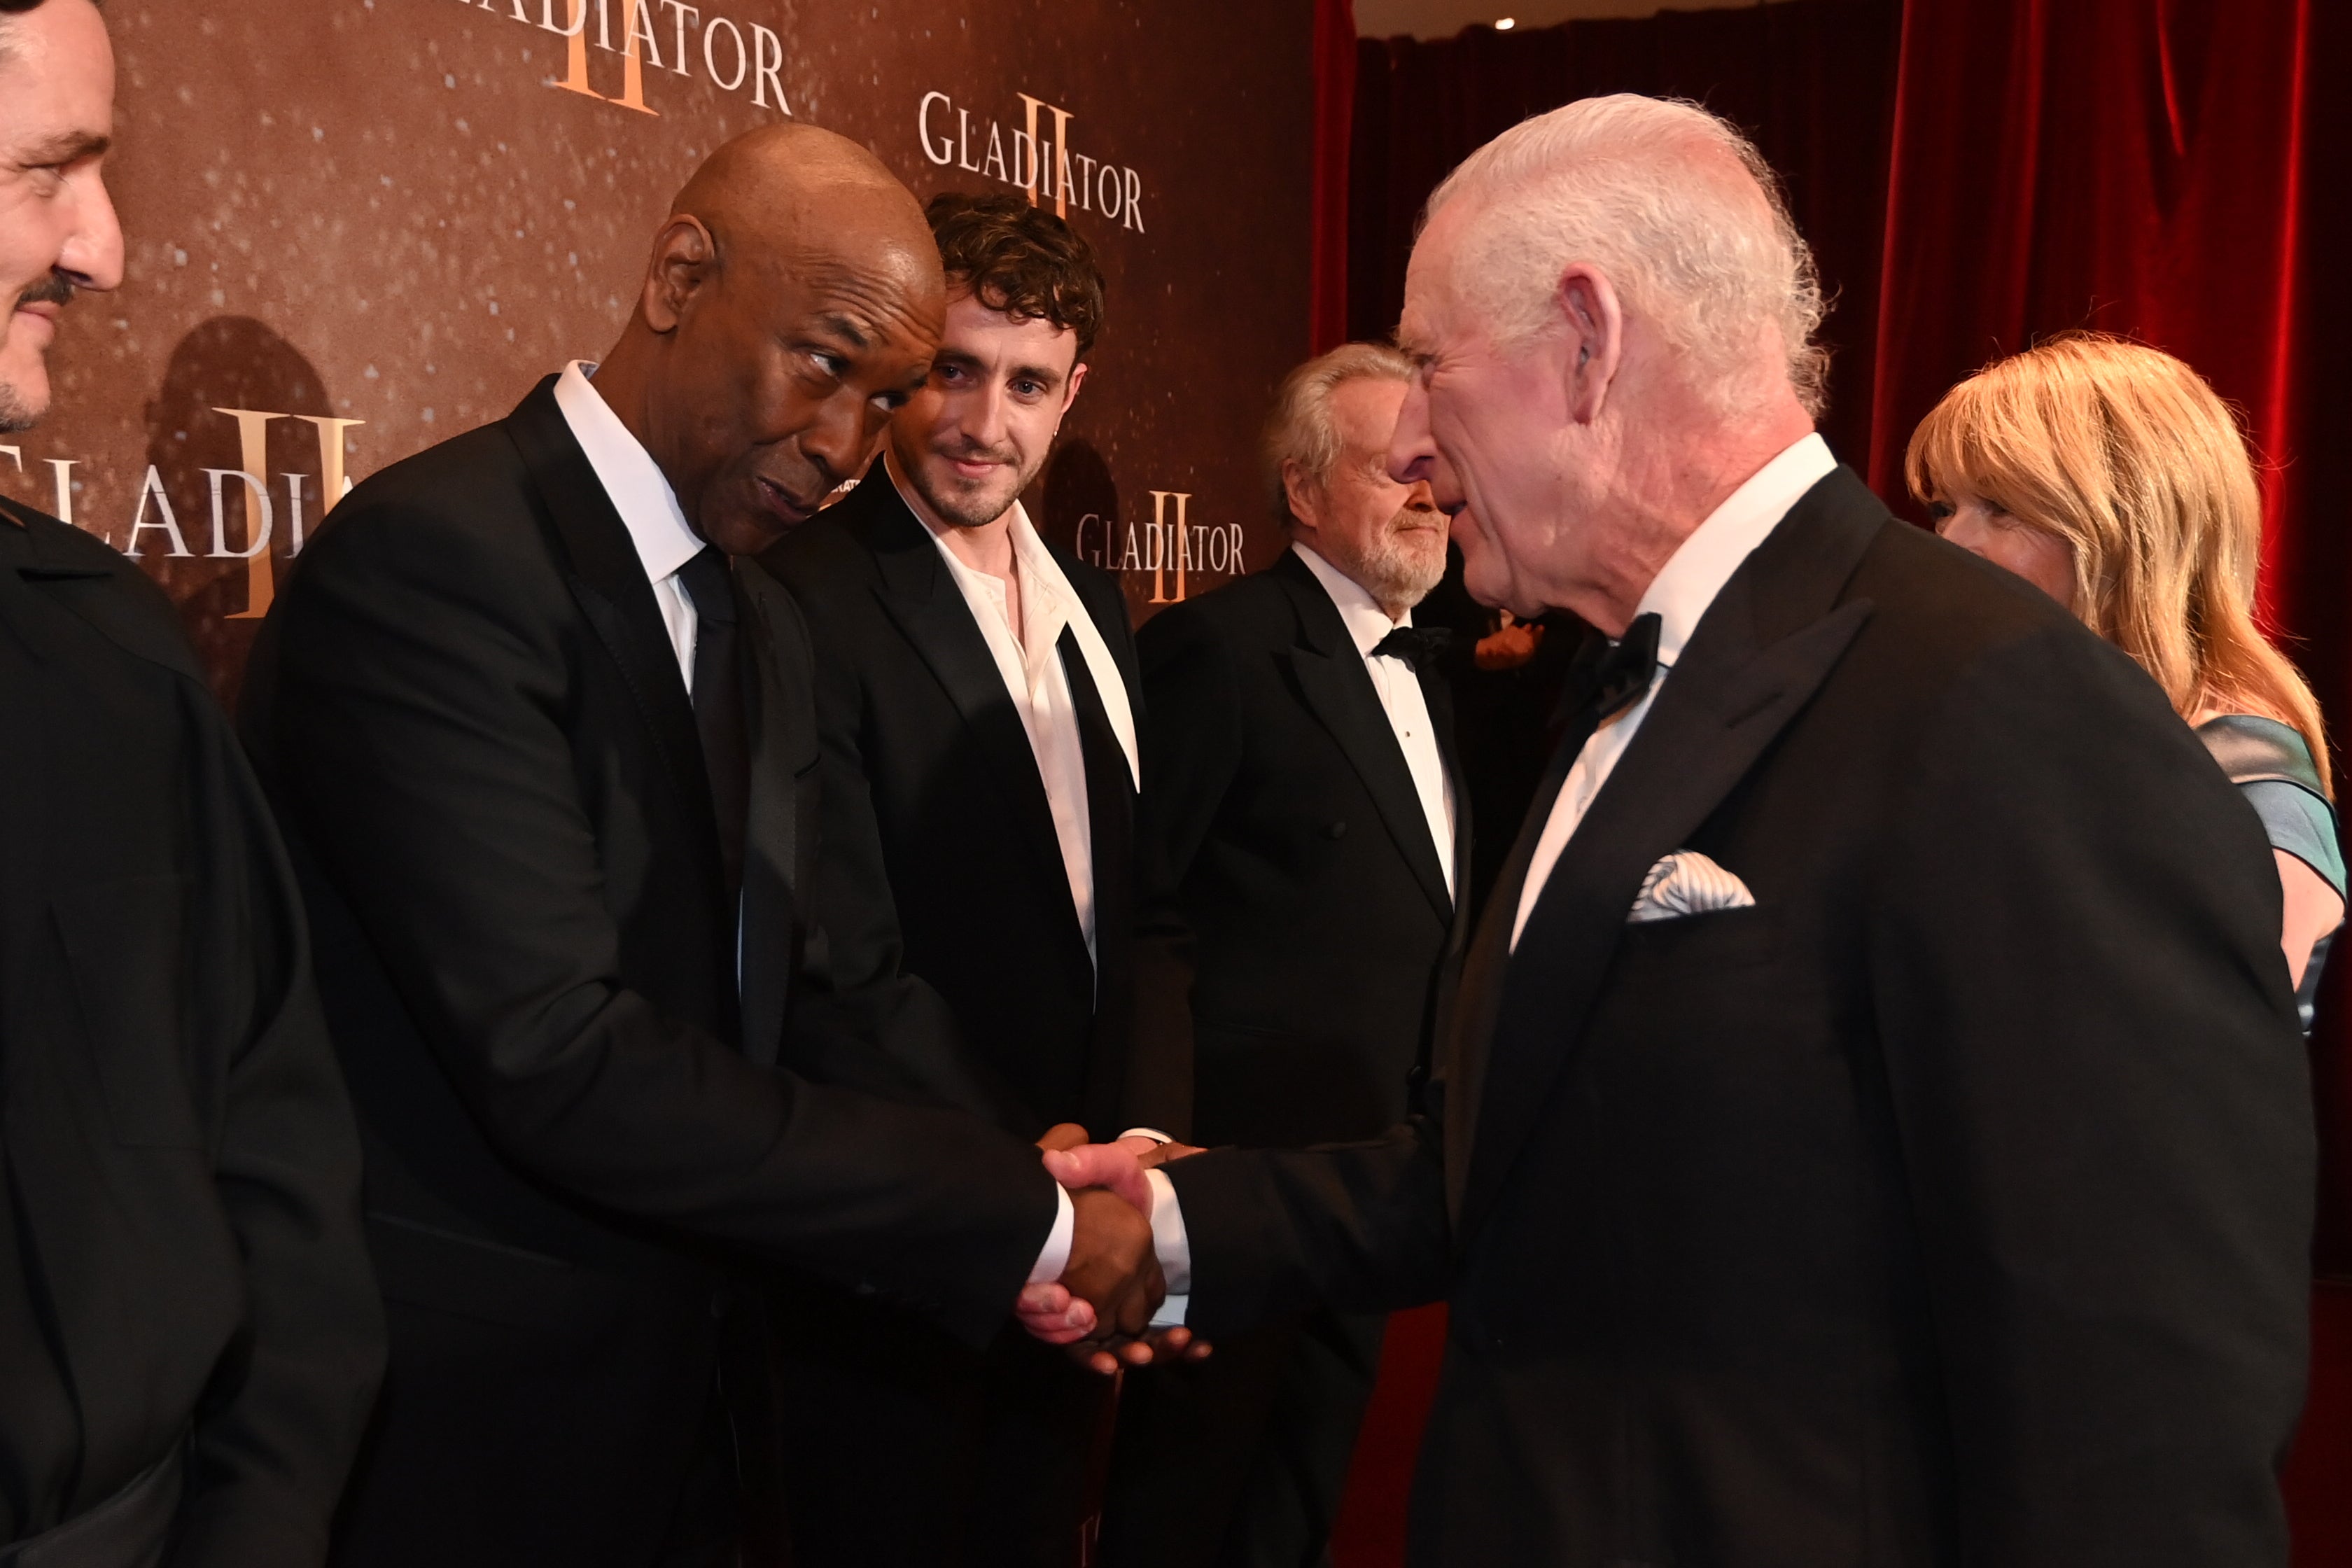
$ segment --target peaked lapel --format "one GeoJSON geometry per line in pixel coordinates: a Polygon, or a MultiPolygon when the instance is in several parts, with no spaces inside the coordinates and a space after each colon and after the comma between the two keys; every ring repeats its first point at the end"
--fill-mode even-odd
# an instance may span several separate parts
{"type": "Polygon", "coordinates": [[[930,532],[906,505],[879,458],[845,506],[858,506],[858,515],[844,521],[875,556],[883,584],[877,592],[885,611],[923,660],[969,727],[1012,807],[1011,829],[1029,841],[1023,861],[1038,868],[1041,894],[1069,910],[1069,936],[1083,955],[1083,940],[1036,756],[982,632],[940,557],[930,532]]]}
{"type": "Polygon", "coordinates": [[[756,562],[739,561],[734,574],[740,608],[752,635],[745,646],[751,784],[743,865],[740,987],[745,1054],[770,1066],[779,1058],[792,976],[799,972],[806,933],[796,890],[808,888],[806,857],[813,850],[812,834],[803,832],[803,816],[816,807],[817,726],[814,708],[812,655],[804,622],[788,590],[756,562]]]}
{"type": "Polygon", "coordinates": [[[1339,745],[1372,798],[1389,833],[1441,920],[1452,921],[1454,905],[1429,834],[1428,820],[1392,727],[1359,652],[1328,594],[1295,551],[1286,550],[1270,571],[1288,592],[1300,620],[1301,643],[1284,653],[1305,700],[1339,745]]]}
{"type": "Polygon", "coordinates": [[[1448,1165],[1458,1237],[1468,1237],[1489,1213],[1555,1082],[1582,1049],[1584,1026],[1645,873],[1658,858],[1684,846],[1820,688],[1872,613],[1870,600],[1834,601],[1880,527],[1898,526],[1853,475],[1842,469],[1814,487],[1732,577],[1703,617],[1633,738],[1559,858],[1512,954],[1507,942],[1534,847],[1575,752],[1592,731],[1589,719],[1571,729],[1481,923],[1455,1040],[1459,1100],[1448,1097],[1449,1134],[1470,1133],[1448,1165]]]}
{"type": "Polygon", "coordinates": [[[551,534],[574,601],[618,667],[685,805],[688,834],[712,869],[712,896],[723,899],[717,822],[690,700],[677,659],[631,536],[554,400],[555,376],[545,378],[503,424],[540,493],[541,521],[551,534]]]}

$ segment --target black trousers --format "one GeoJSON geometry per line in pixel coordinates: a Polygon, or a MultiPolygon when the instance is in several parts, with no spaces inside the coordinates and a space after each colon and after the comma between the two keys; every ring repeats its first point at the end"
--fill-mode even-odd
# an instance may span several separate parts
{"type": "Polygon", "coordinates": [[[572,1568],[725,1568],[736,1562],[743,1528],[736,1447],[724,1401],[714,1299],[615,1279],[582,1284],[579,1271],[533,1261],[553,1284],[535,1296],[517,1288],[503,1299],[476,1294],[508,1311],[506,1321],[392,1296],[386,1302],[390,1363],[370,1429],[339,1513],[331,1568],[511,1568],[522,1563],[562,1563],[572,1568]]]}
{"type": "Polygon", "coordinates": [[[1218,1343],[1211,1360],[1129,1374],[1120,1415],[1103,1531],[1101,1562],[1108,1568],[1322,1568],[1329,1563],[1329,1537],[1379,1363],[1386,1317],[1319,1312],[1218,1343]]]}
{"type": "Polygon", "coordinates": [[[1090,1523],[1090,1465],[1104,1463],[1114,1385],[1010,1325],[982,1352],[954,1340],[920,1319],[817,1286],[795,1284],[781,1287],[773,1300],[773,1376],[780,1415],[781,1471],[793,1568],[1078,1568],[1090,1523]]]}

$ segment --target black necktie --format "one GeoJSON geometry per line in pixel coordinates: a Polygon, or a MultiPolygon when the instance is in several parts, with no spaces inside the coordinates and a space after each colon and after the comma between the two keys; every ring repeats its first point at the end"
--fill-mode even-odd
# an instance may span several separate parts
{"type": "Polygon", "coordinates": [[[1448,650],[1453,641],[1453,634],[1449,628],[1399,626],[1391,630],[1372,650],[1373,655],[1396,658],[1407,663],[1418,673],[1436,671],[1438,662],[1448,650]]]}
{"type": "Polygon", "coordinates": [[[1564,682],[1560,713],[1570,721],[1586,717],[1597,727],[1645,695],[1655,677],[1661,621],[1655,612],[1636,616],[1620,640],[1611,644],[1597,634],[1581,648],[1564,682]]]}
{"type": "Polygon", "coordinates": [[[709,781],[730,906],[740,889],[742,858],[748,815],[749,756],[736,608],[729,558],[715,547],[706,547],[677,574],[697,614],[692,704],[709,781]]]}

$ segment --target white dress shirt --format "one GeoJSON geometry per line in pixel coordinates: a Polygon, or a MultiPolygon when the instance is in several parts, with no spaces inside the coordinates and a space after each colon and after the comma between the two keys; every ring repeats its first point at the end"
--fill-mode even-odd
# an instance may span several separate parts
{"type": "Polygon", "coordinates": [[[1659,615],[1658,667],[1647,693],[1596,730],[1580,752],[1554,801],[1533,854],[1515,917],[1511,941],[1513,951],[1566,845],[1638,731],[1692,634],[1731,575],[1803,495],[1837,467],[1824,441],[1817,434],[1805,437],[1778,455],[1732,493],[1684,541],[1647,588],[1634,614],[1659,615]]]}
{"type": "MultiPolygon", "coordinates": [[[[944,532],[933,530],[934,544],[985,639],[1031,745],[1048,805],[1077,920],[1091,960],[1096,954],[1095,891],[1087,778],[1077,711],[1058,647],[1066,628],[1077,645],[1139,789],[1139,769],[1133,719],[1123,678],[1093,620],[1017,500],[1012,509],[1009,531],[1021,596],[1022,626],[1012,625],[1006,584],[992,574],[970,566],[950,548],[944,532]]],[[[928,513],[909,492],[893,458],[886,458],[890,479],[918,520],[928,513]]]]}
{"type": "Polygon", "coordinates": [[[1364,663],[1410,771],[1450,894],[1455,886],[1455,804],[1422,686],[1412,663],[1393,655],[1375,656],[1372,650],[1393,628],[1412,626],[1411,612],[1394,621],[1366,589],[1339,571],[1306,544],[1294,542],[1292,549],[1308,567],[1332,600],[1364,663]]]}
{"type": "Polygon", "coordinates": [[[590,383],[596,365],[575,360],[561,374],[553,393],[560,411],[626,528],[649,582],[690,695],[698,617],[678,573],[707,546],[687,521],[667,479],[647,452],[590,383]]]}
{"type": "MultiPolygon", "coordinates": [[[[1645,717],[1672,666],[1728,578],[1806,492],[1835,468],[1835,461],[1819,435],[1810,435],[1783,450],[1731,494],[1679,547],[1647,589],[1635,614],[1656,612],[1661,616],[1658,670],[1647,693],[1587,740],[1556,797],[1525,881],[1512,936],[1513,947],[1570,837],[1645,717]]],[[[1146,1173],[1152,1190],[1154,1241],[1170,1294],[1154,1325],[1171,1326],[1182,1323],[1190,1279],[1189,1239],[1172,1183],[1159,1169],[1146,1173]]]]}
{"type": "MultiPolygon", "coordinates": [[[[1009,529],[1021,595],[1023,626],[1012,626],[1006,584],[992,574],[969,566],[949,548],[942,531],[932,530],[933,542],[986,642],[1031,745],[1047,800],[1076,916],[1092,962],[1097,952],[1090,817],[1083,750],[1075,702],[1057,646],[1066,628],[1077,646],[1138,789],[1141,779],[1134,719],[1124,679],[1098,628],[1016,500],[1009,529]]],[[[1074,1243],[1075,1208],[1067,1194],[1057,1187],[1057,1217],[1028,1279],[1032,1284],[1057,1279],[1065,1269],[1074,1243]]],[[[885,454],[885,470],[911,513],[925,521],[929,510],[911,494],[892,457],[885,454]]]]}
{"type": "MultiPolygon", "coordinates": [[[[640,443],[591,384],[594,364],[575,360],[560,375],[554,394],[560,410],[628,531],[651,586],[690,696],[698,618],[678,574],[706,546],[688,522],[667,479],[640,443]]],[[[1057,1279],[1066,1268],[1073,1242],[1075,1210],[1067,1194],[1056,1185],[1056,1219],[1029,1278],[1032,1283],[1057,1279]]],[[[1135,754],[1131,713],[1122,734],[1131,763],[1135,754]]],[[[1123,685],[1118,685],[1119,713],[1128,714],[1123,685]]]]}

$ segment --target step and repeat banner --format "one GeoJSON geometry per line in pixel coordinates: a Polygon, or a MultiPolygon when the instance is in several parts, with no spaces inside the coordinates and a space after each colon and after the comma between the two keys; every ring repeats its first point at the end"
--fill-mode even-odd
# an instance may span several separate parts
{"type": "Polygon", "coordinates": [[[634,300],[652,235],[698,161],[731,134],[788,117],[843,132],[870,148],[915,191],[1013,189],[1065,216],[1094,245],[1108,280],[1108,314],[1089,379],[1029,507],[1048,535],[1123,578],[1137,617],[1265,563],[1279,547],[1256,481],[1254,442],[1274,385],[1307,346],[1311,7],[1255,0],[112,0],[107,12],[121,62],[117,151],[108,167],[127,236],[128,279],[118,294],[79,298],[52,352],[57,401],[38,429],[0,441],[0,488],[132,553],[177,602],[226,695],[287,565],[350,485],[384,464],[507,413],[542,374],[609,347],[634,300]]]}

